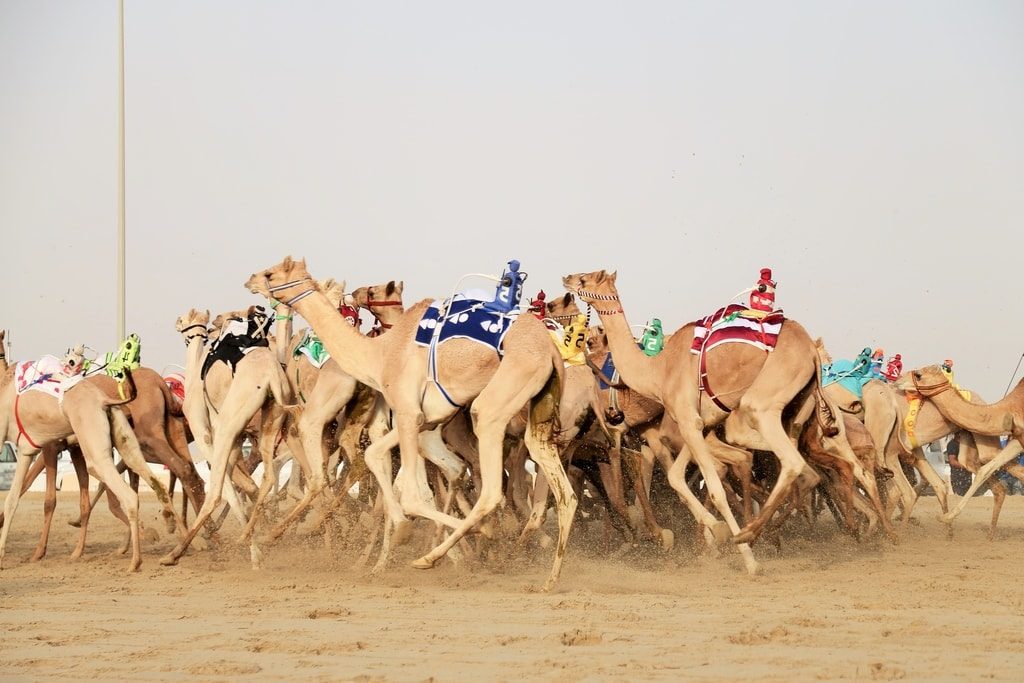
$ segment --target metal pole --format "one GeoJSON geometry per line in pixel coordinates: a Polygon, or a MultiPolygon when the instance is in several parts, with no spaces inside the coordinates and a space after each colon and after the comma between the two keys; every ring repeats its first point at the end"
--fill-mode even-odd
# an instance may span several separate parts
{"type": "Polygon", "coordinates": [[[125,221],[125,107],[124,84],[124,0],[119,0],[119,105],[118,194],[118,331],[117,344],[125,337],[125,221]]]}

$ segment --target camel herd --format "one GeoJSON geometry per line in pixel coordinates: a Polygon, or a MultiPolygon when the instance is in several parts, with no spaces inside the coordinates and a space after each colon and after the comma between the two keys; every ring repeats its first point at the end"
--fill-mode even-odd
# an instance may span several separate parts
{"type": "MultiPolygon", "coordinates": [[[[337,516],[370,513],[378,522],[363,556],[380,546],[376,568],[384,567],[393,548],[410,540],[414,517],[435,523],[434,545],[412,564],[425,570],[444,557],[463,558],[509,526],[493,519],[515,520],[520,545],[540,535],[552,501],[558,526],[553,563],[544,588],[549,590],[559,577],[578,503],[586,496],[621,541],[672,547],[676,536],[659,518],[665,508],[652,505],[652,481],[661,477],[696,522],[698,547],[736,547],[748,572],[756,574],[755,541],[778,536],[794,516],[811,520],[826,507],[847,533],[900,535],[919,495],[907,474],[915,469],[934,490],[949,523],[970,498],[949,509],[945,484],[923,455],[922,445],[961,431],[961,461],[977,475],[971,491],[989,485],[995,495],[992,530],[1006,491],[993,473],[1002,468],[1024,481],[1024,468],[1015,463],[1024,431],[1024,381],[999,403],[989,405],[956,386],[948,369],[932,366],[909,371],[895,381],[874,377],[858,396],[839,383],[822,385],[822,367],[832,363],[823,345],[795,320],[785,319],[769,343],[707,343],[717,319],[685,325],[649,349],[641,346],[626,319],[613,272],[599,271],[563,277],[566,294],[519,313],[517,262],[502,274],[494,300],[424,300],[405,308],[402,282],[344,291],[344,283],[314,280],[303,261],[286,260],[251,276],[244,286],[274,303],[265,327],[255,307],[210,318],[208,311],[190,310],[175,322],[185,344],[184,399],[180,403],[159,373],[141,366],[129,372],[128,389],[104,374],[80,377],[81,349],[65,358],[62,391],[48,393],[24,386],[0,350],[0,434],[17,449],[17,469],[0,530],[0,563],[22,492],[45,469],[47,482],[43,529],[33,560],[44,556],[56,496],[54,483],[58,453],[69,450],[80,482],[80,535],[73,557],[83,554],[90,511],[89,474],[99,479],[110,510],[127,524],[131,572],[141,566],[138,477],[154,489],[178,543],[160,562],[175,565],[197,537],[211,538],[229,511],[240,520],[253,567],[260,567],[265,549],[304,519],[331,544],[337,516]],[[229,356],[218,356],[215,344],[248,324],[251,335],[229,356]],[[443,326],[473,325],[476,314],[493,344],[461,332],[444,337],[443,326]],[[153,475],[146,461],[166,465],[172,476],[169,490],[153,475]],[[208,483],[197,474],[189,442],[211,468],[208,483]],[[360,310],[370,313],[376,325],[365,335],[357,324],[360,310]],[[279,488],[277,474],[288,460],[294,463],[288,485],[279,488]],[[181,513],[172,502],[177,481],[184,492],[181,513]],[[259,463],[265,472],[257,486],[251,473],[259,463]],[[293,331],[296,313],[310,328],[293,331]],[[600,324],[588,328],[592,310],[600,324]]],[[[738,315],[763,332],[764,317],[738,315]]]]}

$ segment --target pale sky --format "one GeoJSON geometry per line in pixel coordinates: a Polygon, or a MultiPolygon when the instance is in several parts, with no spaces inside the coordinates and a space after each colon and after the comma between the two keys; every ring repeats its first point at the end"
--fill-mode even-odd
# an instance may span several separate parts
{"type": "MultiPolygon", "coordinates": [[[[851,356],[867,344],[902,353],[908,368],[954,357],[959,381],[992,401],[1001,395],[1024,346],[1021,304],[1024,209],[1024,4],[1017,2],[364,2],[126,1],[128,328],[142,335],[144,362],[158,370],[185,357],[173,320],[191,306],[223,311],[258,302],[241,286],[250,273],[291,255],[307,257],[313,275],[346,279],[350,287],[404,278],[407,302],[446,295],[464,272],[496,272],[510,257],[522,260],[530,296],[540,287],[555,295],[564,273],[617,268],[624,307],[633,325],[659,315],[669,330],[714,310],[755,280],[762,265],[775,269],[779,305],[840,356],[851,356]]],[[[116,184],[117,2],[0,1],[0,231],[4,246],[2,327],[10,329],[16,358],[37,357],[82,342],[105,352],[116,344],[116,184]]]]}

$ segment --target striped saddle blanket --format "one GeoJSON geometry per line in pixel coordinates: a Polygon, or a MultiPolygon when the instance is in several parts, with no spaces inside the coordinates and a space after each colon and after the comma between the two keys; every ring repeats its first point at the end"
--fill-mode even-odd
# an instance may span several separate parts
{"type": "Polygon", "coordinates": [[[744,343],[752,345],[769,352],[775,348],[784,319],[783,311],[779,310],[766,314],[750,310],[740,304],[731,304],[696,322],[691,350],[695,354],[700,354],[725,343],[744,343]]]}

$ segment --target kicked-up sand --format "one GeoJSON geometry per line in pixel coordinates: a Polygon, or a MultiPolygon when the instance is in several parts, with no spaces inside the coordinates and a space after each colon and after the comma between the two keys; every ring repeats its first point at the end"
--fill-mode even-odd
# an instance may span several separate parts
{"type": "Polygon", "coordinates": [[[753,579],[743,574],[735,553],[720,558],[698,557],[684,544],[666,555],[650,548],[616,555],[596,549],[600,534],[582,527],[571,543],[562,579],[552,594],[539,593],[551,559],[551,550],[520,551],[454,566],[446,560],[429,572],[410,569],[407,562],[430,541],[428,535],[401,549],[393,567],[378,575],[351,568],[359,548],[326,549],[317,536],[292,534],[267,550],[264,569],[250,570],[247,551],[234,542],[240,527],[229,518],[215,550],[190,551],[176,567],[162,567],[157,560],[173,545],[151,496],[143,495],[143,571],[129,576],[125,557],[113,554],[124,538],[123,526],[103,508],[95,511],[85,558],[68,560],[77,531],[66,523],[77,511],[77,496],[61,493],[47,558],[29,564],[41,518],[41,496],[33,493],[22,502],[0,576],[0,680],[196,680],[395,681],[766,680],[1023,680],[1024,672],[1024,497],[1008,497],[997,541],[985,538],[992,498],[974,499],[948,539],[934,498],[922,498],[898,546],[876,538],[859,544],[835,532],[831,518],[821,517],[812,535],[802,520],[791,521],[780,552],[768,545],[755,546],[764,574],[753,579]]]}

